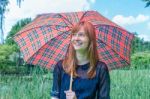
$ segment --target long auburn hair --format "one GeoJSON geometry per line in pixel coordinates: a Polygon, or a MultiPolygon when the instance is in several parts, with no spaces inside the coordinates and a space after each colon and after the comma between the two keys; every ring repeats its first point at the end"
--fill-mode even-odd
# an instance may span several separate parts
{"type": "MultiPolygon", "coordinates": [[[[98,60],[98,53],[96,47],[96,36],[94,26],[89,22],[84,21],[77,23],[72,29],[71,33],[78,33],[77,32],[81,29],[79,28],[83,27],[85,32],[87,35],[89,39],[89,45],[87,50],[88,50],[87,52],[88,58],[90,62],[90,66],[87,73],[88,77],[88,78],[92,78],[95,77],[96,73],[96,64],[98,60]]],[[[68,73],[70,76],[72,71],[73,74],[73,77],[77,77],[79,75],[76,72],[77,64],[77,60],[74,47],[73,47],[72,43],[70,43],[66,56],[63,61],[62,66],[63,64],[63,68],[67,74],[68,73]]],[[[71,38],[72,36],[72,34],[71,34],[71,38]]]]}

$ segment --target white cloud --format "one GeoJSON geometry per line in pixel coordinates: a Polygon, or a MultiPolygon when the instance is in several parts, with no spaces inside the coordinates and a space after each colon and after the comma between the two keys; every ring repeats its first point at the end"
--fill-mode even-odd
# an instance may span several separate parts
{"type": "Polygon", "coordinates": [[[139,14],[139,15],[135,17],[131,16],[126,17],[122,15],[117,15],[111,20],[114,22],[122,26],[131,25],[141,23],[146,21],[149,20],[150,17],[145,15],[139,14]]]}
{"type": "Polygon", "coordinates": [[[9,11],[7,12],[5,16],[6,16],[5,21],[5,38],[6,36],[6,35],[10,30],[12,26],[13,25],[17,22],[16,21],[20,20],[20,19],[29,17],[34,18],[36,15],[44,13],[50,13],[65,12],[69,12],[85,10],[89,10],[90,8],[91,3],[95,3],[95,0],[24,0],[21,4],[21,8],[19,8],[16,4],[16,0],[10,0],[10,3],[8,7],[9,11]]]}
{"type": "Polygon", "coordinates": [[[146,34],[138,34],[138,38],[139,37],[144,39],[144,41],[150,41],[150,35],[146,34]]]}

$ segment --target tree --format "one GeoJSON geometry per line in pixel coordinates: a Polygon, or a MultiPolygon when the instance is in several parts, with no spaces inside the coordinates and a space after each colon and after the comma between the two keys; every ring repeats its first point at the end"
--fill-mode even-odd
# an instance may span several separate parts
{"type": "Polygon", "coordinates": [[[142,1],[146,2],[146,6],[144,7],[149,7],[150,5],[150,0],[144,0],[142,1]]]}
{"type": "Polygon", "coordinates": [[[144,41],[143,37],[142,39],[138,37],[138,34],[136,32],[134,33],[135,37],[132,42],[132,45],[131,49],[132,47],[131,53],[133,54],[137,52],[150,51],[150,42],[148,41],[144,41]]]}
{"type": "MultiPolygon", "coordinates": [[[[7,6],[9,2],[9,0],[0,0],[0,35],[1,37],[0,38],[1,42],[0,43],[2,43],[3,45],[4,41],[4,35],[3,26],[5,15],[6,9],[7,11],[7,6]]],[[[21,2],[25,0],[16,0],[18,6],[20,7],[21,6],[21,2]]]]}
{"type": "Polygon", "coordinates": [[[9,3],[8,0],[0,0],[0,31],[1,39],[0,37],[2,45],[4,42],[4,33],[3,28],[4,18],[4,14],[6,10],[6,7],[8,4],[9,3]]]}
{"type": "Polygon", "coordinates": [[[17,1],[17,4],[20,8],[21,6],[21,2],[25,0],[15,0],[17,1]]]}

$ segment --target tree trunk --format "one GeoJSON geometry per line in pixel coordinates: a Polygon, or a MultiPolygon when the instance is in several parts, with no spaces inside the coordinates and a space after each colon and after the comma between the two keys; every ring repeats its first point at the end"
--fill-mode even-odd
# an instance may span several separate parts
{"type": "Polygon", "coordinates": [[[4,44],[4,38],[3,25],[3,17],[4,19],[3,15],[3,11],[0,17],[0,27],[1,39],[1,43],[4,44]]]}

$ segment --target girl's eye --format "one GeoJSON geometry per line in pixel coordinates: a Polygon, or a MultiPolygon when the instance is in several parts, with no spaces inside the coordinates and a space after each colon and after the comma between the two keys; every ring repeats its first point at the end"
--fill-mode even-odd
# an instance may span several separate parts
{"type": "Polygon", "coordinates": [[[72,33],[72,36],[76,36],[81,37],[87,36],[83,33],[72,33]]]}
{"type": "Polygon", "coordinates": [[[85,35],[83,34],[79,34],[80,37],[83,37],[85,35]]]}
{"type": "Polygon", "coordinates": [[[73,33],[72,36],[75,36],[77,34],[73,33]]]}

